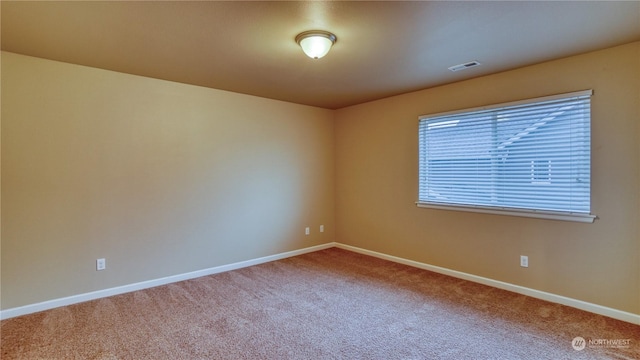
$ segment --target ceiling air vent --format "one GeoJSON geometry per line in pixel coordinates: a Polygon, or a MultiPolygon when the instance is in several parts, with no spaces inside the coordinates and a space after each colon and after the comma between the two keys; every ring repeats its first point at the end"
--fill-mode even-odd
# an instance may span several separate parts
{"type": "Polygon", "coordinates": [[[474,67],[481,65],[478,61],[473,61],[469,62],[453,66],[449,67],[448,69],[453,72],[454,72],[474,67]]]}

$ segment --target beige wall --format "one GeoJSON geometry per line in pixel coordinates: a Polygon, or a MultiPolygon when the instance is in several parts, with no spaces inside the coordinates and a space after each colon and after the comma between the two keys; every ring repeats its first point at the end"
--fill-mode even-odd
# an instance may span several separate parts
{"type": "Polygon", "coordinates": [[[341,109],[336,112],[336,213],[338,242],[581,300],[640,315],[640,42],[628,45],[546,63],[341,109]],[[593,89],[592,106],[592,211],[600,218],[591,224],[417,208],[417,116],[579,90],[593,89]],[[529,268],[519,267],[519,255],[529,255],[529,268]]]}
{"type": "Polygon", "coordinates": [[[2,309],[168,276],[334,241],[640,314],[640,42],[333,111],[54,62],[2,52],[2,194],[1,292],[2,309]],[[592,88],[592,208],[600,218],[593,224],[587,224],[417,208],[417,119],[419,115],[592,88]],[[315,230],[322,223],[328,232],[302,236],[305,225],[315,230]],[[95,272],[95,258],[106,257],[108,270],[95,272]],[[519,255],[529,255],[530,268],[519,268],[519,255]]]}
{"type": "Polygon", "coordinates": [[[1,306],[5,309],[92,291],[203,269],[334,241],[334,113],[328,110],[44,60],[2,52],[2,189],[1,306]],[[107,271],[95,271],[97,257],[107,259],[107,271]],[[304,236],[304,226],[312,226],[312,235],[304,236]],[[321,235],[316,229],[323,223],[327,231],[321,235]]]}

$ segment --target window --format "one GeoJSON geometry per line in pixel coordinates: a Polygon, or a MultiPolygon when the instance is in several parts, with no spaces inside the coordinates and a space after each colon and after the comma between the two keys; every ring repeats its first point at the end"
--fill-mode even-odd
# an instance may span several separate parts
{"type": "Polygon", "coordinates": [[[595,218],[590,212],[590,100],[592,90],[584,91],[448,113],[420,116],[419,121],[419,193],[418,206],[590,222],[595,218]]]}
{"type": "Polygon", "coordinates": [[[531,184],[551,184],[551,160],[541,160],[537,159],[535,160],[531,160],[531,184]]]}

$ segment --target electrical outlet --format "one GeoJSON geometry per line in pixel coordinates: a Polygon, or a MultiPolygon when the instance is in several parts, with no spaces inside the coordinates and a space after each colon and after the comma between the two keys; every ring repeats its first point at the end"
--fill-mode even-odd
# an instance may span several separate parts
{"type": "Polygon", "coordinates": [[[520,266],[523,267],[528,267],[528,256],[520,256],[520,266]]]}
{"type": "Polygon", "coordinates": [[[319,229],[320,233],[323,233],[324,231],[324,225],[320,225],[319,229]]]}
{"type": "Polygon", "coordinates": [[[98,271],[105,270],[106,268],[106,259],[102,258],[96,260],[96,270],[98,271]]]}
{"type": "Polygon", "coordinates": [[[311,228],[307,227],[305,229],[305,235],[309,235],[310,233],[310,229],[311,228]]]}

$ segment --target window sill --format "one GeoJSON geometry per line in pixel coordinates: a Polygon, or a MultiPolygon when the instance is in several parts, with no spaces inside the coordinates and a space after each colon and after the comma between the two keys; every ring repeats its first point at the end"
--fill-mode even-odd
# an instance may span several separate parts
{"type": "Polygon", "coordinates": [[[421,208],[425,208],[455,211],[461,211],[490,214],[514,216],[554,220],[580,222],[585,223],[593,223],[597,216],[591,214],[575,213],[567,213],[548,211],[542,211],[524,210],[505,208],[493,208],[477,206],[450,205],[431,203],[416,202],[416,205],[421,208]]]}

